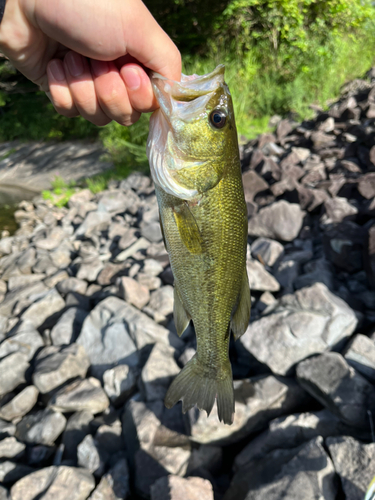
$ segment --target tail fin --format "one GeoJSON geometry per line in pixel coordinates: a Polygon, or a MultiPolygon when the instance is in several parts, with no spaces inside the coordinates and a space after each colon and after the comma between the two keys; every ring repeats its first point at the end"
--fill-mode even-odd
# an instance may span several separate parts
{"type": "Polygon", "coordinates": [[[225,369],[214,372],[212,370],[208,371],[204,365],[200,363],[195,355],[185,366],[174,380],[169,388],[165,398],[165,404],[167,408],[171,408],[180,400],[182,400],[182,411],[184,413],[195,405],[201,410],[205,410],[209,416],[213,407],[216,396],[217,400],[218,416],[220,421],[230,425],[233,421],[234,407],[234,397],[231,366],[228,358],[228,365],[225,369]],[[214,374],[217,378],[211,378],[214,374]]]}

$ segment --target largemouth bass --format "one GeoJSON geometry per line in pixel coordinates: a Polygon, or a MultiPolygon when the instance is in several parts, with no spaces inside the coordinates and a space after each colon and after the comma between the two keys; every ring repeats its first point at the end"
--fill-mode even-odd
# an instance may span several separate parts
{"type": "Polygon", "coordinates": [[[192,319],[195,328],[197,343],[196,353],[172,383],[166,395],[165,404],[169,409],[181,399],[183,413],[195,405],[210,414],[216,398],[219,419],[230,425],[233,421],[234,399],[232,373],[228,350],[231,331],[236,339],[244,333],[249,323],[251,300],[246,267],[247,213],[243,190],[236,129],[231,95],[224,81],[224,66],[220,65],[212,73],[202,76],[182,76],[181,82],[170,81],[156,74],[151,77],[154,92],[160,106],[151,117],[147,151],[159,207],[161,228],[174,277],[174,319],[178,335],[182,334],[192,319]]]}

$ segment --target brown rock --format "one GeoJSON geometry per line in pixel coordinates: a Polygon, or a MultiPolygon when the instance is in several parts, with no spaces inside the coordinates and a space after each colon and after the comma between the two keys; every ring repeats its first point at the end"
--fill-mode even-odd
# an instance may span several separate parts
{"type": "Polygon", "coordinates": [[[249,170],[243,174],[242,178],[246,202],[251,202],[254,200],[254,196],[258,193],[264,191],[268,189],[268,183],[259,176],[255,171],[249,170]]]}
{"type": "Polygon", "coordinates": [[[129,277],[121,277],[121,289],[122,297],[129,303],[135,306],[139,309],[141,309],[148,303],[150,299],[150,295],[149,291],[147,287],[139,283],[135,280],[129,277]]]}

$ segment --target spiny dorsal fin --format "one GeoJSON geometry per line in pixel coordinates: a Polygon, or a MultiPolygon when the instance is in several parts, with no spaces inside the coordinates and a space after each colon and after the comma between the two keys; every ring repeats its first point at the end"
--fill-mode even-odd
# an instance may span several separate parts
{"type": "Polygon", "coordinates": [[[173,307],[174,320],[178,336],[181,336],[186,329],[189,324],[190,320],[191,319],[189,315],[186,311],[182,302],[180,293],[176,283],[174,286],[174,309],[173,307]]]}
{"type": "Polygon", "coordinates": [[[246,266],[243,273],[241,289],[239,297],[239,302],[236,310],[232,318],[231,323],[231,329],[236,340],[244,334],[248,326],[250,320],[251,304],[251,298],[246,266]]]}
{"type": "Polygon", "coordinates": [[[201,234],[197,223],[191,211],[185,202],[174,209],[173,213],[180,236],[184,244],[191,254],[203,254],[203,244],[201,234]]]}

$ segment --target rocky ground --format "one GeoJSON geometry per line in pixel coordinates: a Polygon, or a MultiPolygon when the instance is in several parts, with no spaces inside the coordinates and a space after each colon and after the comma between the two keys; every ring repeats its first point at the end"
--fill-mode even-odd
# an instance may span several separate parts
{"type": "Polygon", "coordinates": [[[209,417],[195,409],[183,416],[179,405],[168,411],[162,401],[171,380],[194,353],[195,342],[192,328],[179,339],[173,326],[173,279],[161,236],[154,190],[149,178],[135,174],[95,196],[86,190],[74,194],[67,208],[58,209],[40,198],[21,203],[15,215],[20,227],[15,235],[0,239],[0,500],[106,500],[146,498],[169,500],[362,500],[375,471],[374,419],[375,415],[375,123],[375,87],[361,80],[327,113],[318,112],[316,119],[298,125],[282,119],[273,134],[264,134],[242,148],[243,177],[249,217],[248,271],[252,290],[252,318],[247,333],[230,347],[235,383],[236,411],[233,426],[219,424],[215,410],[209,417]]]}

